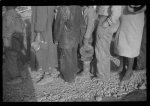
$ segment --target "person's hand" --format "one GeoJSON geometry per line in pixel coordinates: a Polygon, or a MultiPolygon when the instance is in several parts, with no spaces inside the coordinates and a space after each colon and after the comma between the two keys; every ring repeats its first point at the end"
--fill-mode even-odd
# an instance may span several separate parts
{"type": "Polygon", "coordinates": [[[32,49],[33,47],[35,51],[38,51],[40,49],[40,45],[39,42],[32,42],[31,45],[32,49]]]}

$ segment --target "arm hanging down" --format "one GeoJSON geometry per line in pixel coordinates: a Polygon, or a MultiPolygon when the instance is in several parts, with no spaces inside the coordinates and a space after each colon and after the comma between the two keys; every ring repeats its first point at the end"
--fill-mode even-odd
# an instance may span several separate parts
{"type": "MultiPolygon", "coordinates": [[[[94,30],[95,24],[95,20],[97,19],[97,15],[95,10],[91,5],[86,12],[88,12],[84,15],[87,15],[84,17],[87,18],[87,29],[84,37],[85,38],[84,43],[84,44],[88,43],[92,36],[92,34],[94,30]]],[[[85,19],[85,20],[86,20],[86,19],[85,19]]]]}
{"type": "Polygon", "coordinates": [[[63,28],[62,18],[61,11],[61,7],[59,7],[57,13],[56,19],[54,25],[54,41],[55,43],[59,42],[61,34],[62,34],[62,29],[63,31],[62,27],[63,28]]]}

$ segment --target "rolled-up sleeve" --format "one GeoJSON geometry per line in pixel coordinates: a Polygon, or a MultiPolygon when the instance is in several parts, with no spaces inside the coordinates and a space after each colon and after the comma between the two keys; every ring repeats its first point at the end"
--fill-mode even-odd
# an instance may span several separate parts
{"type": "Polygon", "coordinates": [[[35,9],[36,9],[35,12],[35,32],[41,32],[46,30],[47,18],[48,18],[47,15],[48,15],[47,12],[47,6],[36,6],[35,9]]]}
{"type": "Polygon", "coordinates": [[[112,23],[116,23],[119,18],[121,15],[122,9],[121,11],[122,6],[112,6],[111,11],[112,15],[111,13],[111,19],[112,23]]]}

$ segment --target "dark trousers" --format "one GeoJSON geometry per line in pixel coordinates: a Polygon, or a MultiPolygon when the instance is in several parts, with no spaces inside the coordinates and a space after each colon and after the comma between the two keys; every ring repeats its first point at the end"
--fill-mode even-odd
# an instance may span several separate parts
{"type": "Polygon", "coordinates": [[[12,35],[11,42],[11,47],[5,47],[4,51],[5,50],[4,54],[5,52],[5,61],[4,65],[5,64],[8,76],[12,79],[16,77],[20,76],[20,70],[23,70],[23,66],[26,62],[25,54],[24,56],[21,52],[21,50],[22,50],[24,46],[23,45],[23,37],[21,33],[15,33],[12,35]]]}
{"type": "Polygon", "coordinates": [[[77,45],[72,48],[66,48],[68,49],[64,48],[60,48],[59,52],[60,50],[60,61],[59,59],[60,63],[60,71],[65,81],[70,82],[72,82],[75,78],[76,73],[80,70],[78,70],[78,66],[77,51],[78,47],[77,45]]]}

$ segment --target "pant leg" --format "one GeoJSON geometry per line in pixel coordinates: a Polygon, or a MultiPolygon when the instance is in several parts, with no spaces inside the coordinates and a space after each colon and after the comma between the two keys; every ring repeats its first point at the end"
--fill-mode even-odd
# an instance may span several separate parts
{"type": "Polygon", "coordinates": [[[146,67],[146,26],[144,26],[142,40],[141,45],[140,54],[137,58],[137,65],[138,69],[145,69],[146,67]]]}
{"type": "Polygon", "coordinates": [[[5,63],[7,67],[6,66],[7,72],[8,76],[9,74],[10,79],[13,79],[21,75],[20,74],[18,67],[18,60],[17,62],[18,58],[17,60],[18,53],[15,51],[11,49],[7,49],[5,52],[5,63]]]}
{"type": "Polygon", "coordinates": [[[30,56],[31,44],[31,33],[30,35],[28,31],[27,36],[27,54],[26,55],[27,61],[30,61],[30,56]]]}
{"type": "Polygon", "coordinates": [[[23,63],[25,63],[25,60],[24,55],[21,54],[21,50],[23,49],[23,37],[21,33],[13,33],[11,39],[11,46],[8,48],[6,48],[6,53],[5,51],[6,55],[6,60],[5,58],[6,62],[7,66],[6,64],[7,67],[8,65],[7,70],[10,75],[10,79],[11,77],[12,79],[16,77],[20,76],[20,71],[24,70],[23,69],[23,63]]]}
{"type": "Polygon", "coordinates": [[[110,75],[110,60],[108,54],[107,56],[107,52],[105,52],[105,49],[107,49],[105,46],[104,48],[100,45],[105,44],[107,43],[104,41],[105,42],[101,41],[103,42],[99,41],[100,42],[102,43],[98,43],[100,44],[96,46],[95,49],[96,56],[97,60],[97,65],[98,73],[101,75],[103,75],[103,78],[108,79],[109,79],[110,75]]]}
{"type": "Polygon", "coordinates": [[[30,64],[31,70],[38,70],[39,66],[38,60],[37,59],[36,52],[32,47],[30,50],[30,64]]]}
{"type": "Polygon", "coordinates": [[[116,24],[113,25],[108,27],[109,28],[104,28],[100,25],[98,26],[97,35],[96,35],[97,37],[96,46],[95,50],[97,59],[97,65],[98,71],[99,73],[103,73],[104,77],[104,80],[105,78],[107,82],[108,81],[110,77],[110,55],[111,57],[110,52],[110,46],[113,34],[114,33],[116,32],[120,24],[119,19],[116,23],[116,24]]]}
{"type": "MultiPolygon", "coordinates": [[[[48,50],[48,57],[47,55],[48,63],[47,61],[48,65],[47,63],[47,69],[49,67],[54,68],[58,67],[58,63],[57,50],[57,46],[55,44],[51,43],[50,44],[48,50]]],[[[51,71],[51,70],[50,69],[50,71],[51,71]]]]}
{"type": "Polygon", "coordinates": [[[63,76],[65,81],[70,82],[73,80],[74,80],[75,76],[75,74],[76,74],[78,69],[77,62],[77,49],[75,48],[65,49],[63,48],[61,52],[60,60],[61,72],[63,76]]]}
{"type": "Polygon", "coordinates": [[[108,31],[104,28],[100,26],[98,27],[97,38],[95,50],[97,61],[97,65],[98,73],[104,76],[102,77],[107,80],[109,80],[110,76],[110,44],[112,36],[110,32],[109,34],[108,31]]]}
{"type": "Polygon", "coordinates": [[[44,71],[47,70],[47,57],[46,59],[48,52],[48,48],[40,48],[40,50],[36,52],[36,56],[38,63],[38,68],[42,68],[44,71]]]}
{"type": "Polygon", "coordinates": [[[58,64],[57,61],[58,63],[57,58],[57,51],[56,53],[57,49],[55,46],[56,45],[48,45],[48,43],[46,47],[40,47],[40,50],[36,52],[36,56],[38,63],[39,68],[42,68],[44,72],[45,71],[52,71],[48,69],[50,68],[48,67],[55,68],[59,65],[58,64]]]}

